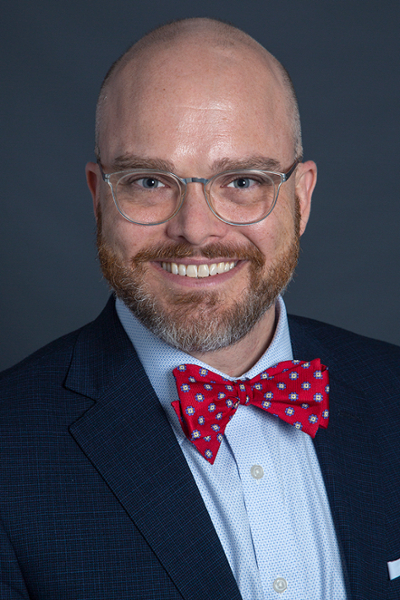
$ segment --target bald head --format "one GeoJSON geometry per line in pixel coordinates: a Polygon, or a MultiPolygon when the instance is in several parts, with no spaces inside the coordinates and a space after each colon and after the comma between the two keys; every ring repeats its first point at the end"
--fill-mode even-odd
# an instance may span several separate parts
{"type": "MultiPolygon", "coordinates": [[[[217,20],[202,18],[192,18],[173,22],[158,28],[148,34],[131,47],[112,65],[103,82],[98,101],[96,115],[96,155],[100,157],[103,135],[112,120],[111,112],[115,110],[118,94],[130,95],[136,102],[142,95],[148,93],[147,84],[149,79],[157,70],[167,82],[172,78],[178,78],[184,72],[202,82],[214,77],[217,70],[221,76],[226,69],[236,70],[238,88],[240,88],[244,72],[248,73],[249,68],[255,72],[254,85],[260,87],[285,117],[280,118],[280,126],[289,132],[295,157],[299,158],[302,154],[301,131],[299,115],[296,97],[289,75],[284,68],[269,52],[243,31],[217,20]]],[[[179,90],[179,82],[175,87],[179,90]]]]}

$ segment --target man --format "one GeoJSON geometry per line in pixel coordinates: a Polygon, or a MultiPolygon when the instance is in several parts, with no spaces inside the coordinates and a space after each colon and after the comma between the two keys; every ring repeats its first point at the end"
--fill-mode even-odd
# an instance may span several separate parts
{"type": "Polygon", "coordinates": [[[281,296],[297,263],[299,239],[307,224],[316,176],[315,162],[302,162],[300,126],[294,92],[286,72],[270,54],[240,30],[209,19],[191,19],[167,25],[146,36],[113,65],[104,82],[98,102],[96,128],[97,162],[87,164],[87,178],[97,218],[99,255],[103,272],[116,294],[96,321],[43,349],[3,375],[1,383],[1,599],[218,599],[365,600],[392,599],[400,597],[399,472],[400,349],[315,322],[287,316],[281,296]]]}

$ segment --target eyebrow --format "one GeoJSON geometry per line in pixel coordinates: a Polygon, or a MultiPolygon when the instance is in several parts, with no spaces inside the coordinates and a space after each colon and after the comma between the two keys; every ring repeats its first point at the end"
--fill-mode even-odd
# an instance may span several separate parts
{"type": "Polygon", "coordinates": [[[237,159],[223,158],[213,163],[212,168],[213,173],[228,170],[257,169],[275,171],[279,171],[281,167],[280,162],[275,159],[259,155],[252,155],[241,159],[237,159]]]}
{"type": "Polygon", "coordinates": [[[110,167],[114,170],[143,169],[157,170],[173,172],[174,166],[170,161],[157,158],[149,158],[131,154],[126,154],[115,157],[110,167]]]}
{"type": "MultiPolygon", "coordinates": [[[[257,169],[275,171],[281,171],[281,163],[275,159],[259,155],[252,155],[239,159],[233,159],[226,157],[213,162],[210,171],[215,174],[225,171],[232,170],[257,169]]],[[[110,166],[112,171],[116,171],[134,169],[146,169],[171,172],[175,173],[175,168],[172,162],[164,159],[144,157],[128,153],[116,157],[110,166]]],[[[192,176],[185,174],[181,176],[192,176]]]]}

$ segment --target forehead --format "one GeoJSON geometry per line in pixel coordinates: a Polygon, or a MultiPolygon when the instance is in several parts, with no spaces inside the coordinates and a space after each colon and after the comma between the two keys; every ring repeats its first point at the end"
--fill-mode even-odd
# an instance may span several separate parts
{"type": "Polygon", "coordinates": [[[274,148],[275,158],[285,160],[285,155],[290,159],[293,149],[290,113],[286,90],[279,72],[267,57],[250,48],[221,47],[187,41],[171,47],[159,47],[132,60],[122,67],[109,84],[104,105],[100,135],[102,160],[129,152],[174,160],[174,154],[200,155],[212,162],[221,158],[225,152],[238,155],[271,152],[269,146],[274,148]]]}

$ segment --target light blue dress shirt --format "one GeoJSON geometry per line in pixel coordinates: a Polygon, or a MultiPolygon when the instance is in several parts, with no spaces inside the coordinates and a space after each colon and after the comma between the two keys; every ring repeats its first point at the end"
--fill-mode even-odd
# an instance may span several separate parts
{"type": "MultiPolygon", "coordinates": [[[[132,342],[171,425],[196,482],[224,550],[242,596],[244,600],[345,600],[346,596],[341,560],[329,505],[312,439],[306,434],[254,406],[240,406],[228,425],[214,465],[209,464],[183,434],[171,402],[178,398],[172,370],[181,364],[189,363],[209,368],[206,364],[181,351],[174,349],[155,336],[136,319],[122,302],[117,299],[116,306],[121,323],[132,342]]],[[[252,378],[276,363],[293,358],[285,306],[281,297],[277,304],[278,322],[273,340],[261,359],[241,378],[252,378]]],[[[214,370],[224,377],[233,378],[214,370]]]]}

